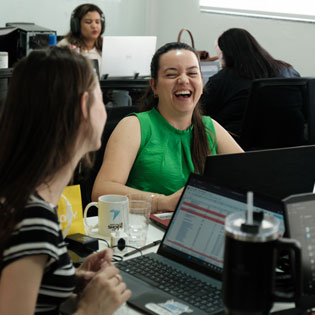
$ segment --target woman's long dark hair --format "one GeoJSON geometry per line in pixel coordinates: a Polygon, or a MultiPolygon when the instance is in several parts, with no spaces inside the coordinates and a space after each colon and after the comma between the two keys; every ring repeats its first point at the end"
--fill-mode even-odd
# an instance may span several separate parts
{"type": "Polygon", "coordinates": [[[250,79],[266,78],[279,76],[285,68],[291,67],[291,65],[282,61],[274,59],[257,41],[248,31],[238,28],[231,28],[223,33],[218,39],[218,46],[222,52],[225,65],[225,67],[234,69],[239,76],[250,79]]]}
{"type": "MultiPolygon", "coordinates": [[[[193,136],[192,140],[191,149],[192,159],[194,167],[194,172],[202,174],[204,171],[205,161],[207,156],[211,153],[215,145],[215,138],[211,131],[205,128],[204,124],[202,120],[200,106],[198,102],[193,112],[192,120],[193,128],[193,136]],[[210,133],[214,140],[214,144],[212,148],[210,148],[206,132],[210,133]]],[[[172,50],[187,50],[193,52],[196,56],[199,63],[199,57],[196,51],[190,46],[184,43],[178,42],[172,42],[166,44],[158,49],[152,58],[150,70],[151,74],[151,78],[158,82],[158,71],[160,67],[160,57],[164,54],[172,50]]],[[[158,98],[155,97],[151,88],[148,88],[142,100],[140,111],[147,111],[153,108],[156,108],[158,104],[158,98]]],[[[199,66],[200,69],[200,63],[199,66]]]]}
{"type": "Polygon", "coordinates": [[[28,56],[20,60],[15,66],[5,102],[1,105],[0,116],[0,132],[1,136],[0,149],[0,254],[11,234],[28,199],[35,191],[38,186],[47,182],[64,166],[71,161],[75,144],[82,118],[81,105],[81,98],[84,92],[88,92],[89,96],[88,107],[93,101],[93,89],[96,83],[96,78],[90,62],[84,57],[66,47],[53,47],[49,49],[34,51],[28,56]]]}
{"type": "MultiPolygon", "coordinates": [[[[80,28],[80,24],[83,17],[89,12],[97,12],[100,14],[101,20],[103,19],[102,25],[102,29],[101,33],[104,32],[105,26],[105,18],[103,13],[101,9],[97,6],[93,4],[85,4],[78,6],[74,11],[71,18],[72,19],[77,19],[78,23],[77,23],[80,28]]],[[[65,37],[68,41],[70,44],[75,45],[80,47],[84,47],[84,40],[81,34],[81,32],[75,33],[73,33],[71,29],[70,30],[65,37]]],[[[103,40],[102,36],[99,36],[96,41],[95,46],[98,51],[102,51],[102,48],[103,40]]]]}

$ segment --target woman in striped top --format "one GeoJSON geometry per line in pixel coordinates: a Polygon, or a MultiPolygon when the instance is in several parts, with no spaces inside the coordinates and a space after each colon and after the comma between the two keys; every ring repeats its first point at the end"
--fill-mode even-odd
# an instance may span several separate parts
{"type": "Polygon", "coordinates": [[[106,119],[106,113],[99,84],[90,64],[85,57],[81,56],[67,48],[54,47],[46,50],[35,51],[18,62],[13,72],[6,100],[0,107],[0,233],[0,314],[59,314],[59,305],[75,293],[81,293],[76,314],[111,314],[128,299],[131,293],[123,282],[117,268],[111,264],[111,250],[106,250],[89,256],[81,267],[76,272],[69,258],[56,213],[56,205],[65,186],[69,183],[76,165],[85,154],[100,147],[102,133],[106,119]]]}

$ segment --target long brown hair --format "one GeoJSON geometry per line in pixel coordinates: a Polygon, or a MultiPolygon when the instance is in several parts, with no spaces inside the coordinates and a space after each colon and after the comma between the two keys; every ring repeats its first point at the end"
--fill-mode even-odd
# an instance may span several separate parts
{"type": "Polygon", "coordinates": [[[0,132],[1,136],[0,149],[0,254],[11,234],[28,199],[38,186],[50,180],[53,176],[57,172],[72,159],[73,152],[82,118],[80,101],[83,93],[88,91],[89,97],[88,107],[93,101],[93,95],[92,91],[96,83],[96,78],[90,63],[87,59],[66,47],[53,47],[49,49],[34,51],[28,56],[20,60],[14,68],[6,99],[2,106],[0,114],[0,132]]]}
{"type": "MultiPolygon", "coordinates": [[[[212,152],[215,146],[215,138],[212,132],[206,128],[202,120],[200,106],[198,102],[193,112],[192,118],[193,130],[193,136],[191,145],[191,149],[192,159],[194,167],[194,172],[202,174],[204,171],[205,161],[207,156],[212,152]],[[211,134],[214,144],[212,148],[210,148],[207,135],[207,132],[211,134]]],[[[151,78],[158,80],[158,71],[160,67],[160,57],[164,54],[172,50],[187,50],[193,52],[196,56],[198,60],[200,69],[200,64],[199,57],[196,51],[190,46],[184,43],[178,42],[172,42],[166,44],[158,49],[155,53],[152,59],[150,69],[151,74],[151,78]]],[[[148,88],[145,93],[141,100],[140,111],[147,111],[153,108],[156,108],[158,104],[158,98],[155,97],[151,88],[148,88]]]]}

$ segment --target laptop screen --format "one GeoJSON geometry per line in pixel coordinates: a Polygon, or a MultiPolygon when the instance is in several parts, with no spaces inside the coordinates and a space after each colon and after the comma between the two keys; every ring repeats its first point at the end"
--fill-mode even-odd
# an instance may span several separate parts
{"type": "Polygon", "coordinates": [[[150,65],[153,54],[154,55],[156,48],[156,36],[103,36],[102,60],[101,73],[101,79],[105,75],[112,77],[134,77],[138,75],[141,77],[150,76],[150,65]]]}
{"type": "Polygon", "coordinates": [[[293,195],[285,199],[284,198],[285,210],[285,218],[286,228],[288,232],[287,236],[300,242],[302,254],[302,287],[303,293],[300,299],[297,300],[297,306],[301,305],[303,309],[312,308],[315,304],[315,236],[315,215],[314,211],[315,207],[315,194],[311,193],[305,194],[293,195]]]}
{"type": "Polygon", "coordinates": [[[255,151],[233,154],[214,155],[206,157],[205,176],[208,176],[212,182],[219,183],[230,183],[234,186],[247,190],[249,189],[275,198],[282,199],[290,195],[300,193],[312,192],[315,180],[315,165],[314,161],[315,151],[315,145],[255,151]]]}
{"type": "MultiPolygon", "coordinates": [[[[210,183],[209,179],[195,175],[191,175],[186,186],[160,248],[164,255],[170,254],[172,257],[182,262],[186,261],[189,266],[199,270],[201,268],[212,271],[221,275],[223,268],[224,240],[225,236],[224,231],[224,225],[226,216],[235,211],[247,211],[247,193],[210,183]]],[[[281,227],[280,234],[284,234],[283,205],[281,201],[274,200],[267,197],[258,196],[254,194],[254,211],[263,211],[276,217],[281,220],[281,227]]]]}

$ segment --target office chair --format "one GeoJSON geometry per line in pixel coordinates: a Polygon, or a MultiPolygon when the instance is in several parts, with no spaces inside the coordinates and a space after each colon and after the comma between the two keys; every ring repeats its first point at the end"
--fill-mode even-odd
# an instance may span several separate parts
{"type": "MultiPolygon", "coordinates": [[[[94,161],[92,168],[88,170],[82,169],[79,164],[75,172],[74,179],[74,184],[80,184],[83,210],[88,203],[91,202],[91,194],[95,179],[102,164],[105,150],[107,142],[112,132],[120,120],[126,116],[130,113],[134,112],[138,112],[137,106],[122,106],[120,107],[111,107],[107,108],[107,120],[102,136],[102,145],[100,149],[95,152],[94,161]]],[[[97,215],[96,211],[92,208],[89,212],[89,216],[97,215]]]]}
{"type": "Polygon", "coordinates": [[[243,119],[239,142],[242,148],[247,151],[253,150],[279,148],[297,146],[311,144],[315,144],[315,78],[308,78],[274,78],[258,79],[253,81],[245,113],[243,119]]]}

